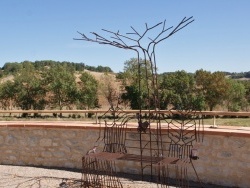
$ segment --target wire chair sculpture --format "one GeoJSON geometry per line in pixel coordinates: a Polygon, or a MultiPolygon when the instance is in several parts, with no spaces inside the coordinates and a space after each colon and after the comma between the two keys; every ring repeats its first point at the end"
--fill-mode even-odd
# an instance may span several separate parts
{"type": "Polygon", "coordinates": [[[189,187],[188,174],[188,167],[191,166],[195,173],[197,180],[199,184],[199,187],[204,187],[200,179],[192,161],[198,159],[198,149],[201,142],[202,144],[204,137],[204,130],[203,119],[201,115],[197,112],[190,110],[176,110],[174,111],[170,111],[170,113],[165,119],[168,132],[168,137],[170,140],[167,156],[164,156],[164,159],[155,165],[158,176],[158,180],[161,187],[168,187],[170,184],[179,187],[189,187]],[[170,176],[171,171],[175,181],[171,183],[171,174],[170,176]]]}
{"type": "Polygon", "coordinates": [[[122,110],[118,108],[111,108],[104,114],[98,119],[105,119],[105,116],[111,116],[108,118],[112,121],[104,120],[104,124],[103,131],[100,123],[99,133],[99,137],[97,139],[94,147],[88,151],[86,155],[82,159],[82,182],[81,187],[111,187],[118,188],[123,187],[117,175],[115,161],[119,158],[123,156],[123,154],[127,153],[125,143],[125,139],[127,128],[127,123],[130,118],[128,115],[121,114],[122,110]],[[103,149],[101,152],[97,152],[98,148],[100,147],[100,143],[103,143],[103,149]]]}
{"type": "Polygon", "coordinates": [[[175,27],[170,27],[166,28],[166,20],[151,27],[145,24],[146,27],[144,32],[141,33],[131,26],[132,32],[121,35],[120,31],[115,32],[103,29],[106,34],[111,34],[110,39],[94,32],[90,33],[95,37],[91,38],[82,33],[77,32],[83,37],[75,40],[82,40],[95,43],[113,46],[119,48],[133,51],[137,54],[138,86],[140,95],[138,99],[139,107],[139,112],[136,116],[138,123],[136,139],[139,143],[137,148],[130,147],[129,141],[133,141],[127,133],[127,122],[136,117],[130,116],[125,114],[121,115],[123,111],[117,105],[116,109],[112,106],[107,113],[112,112],[113,118],[111,123],[104,121],[104,133],[102,139],[99,135],[98,139],[104,142],[104,148],[102,153],[89,152],[95,154],[90,154],[83,157],[83,179],[85,183],[82,187],[87,187],[92,184],[98,187],[98,185],[107,186],[105,182],[111,182],[108,187],[122,187],[119,180],[116,176],[115,163],[116,160],[129,160],[136,161],[140,163],[141,174],[142,180],[146,170],[150,169],[151,179],[156,173],[160,185],[165,186],[168,176],[168,171],[165,169],[169,167],[169,162],[176,165],[176,174],[180,174],[180,176],[186,176],[180,181],[187,181],[187,168],[181,168],[181,172],[177,173],[179,169],[187,164],[186,157],[190,159],[192,152],[195,153],[193,146],[193,142],[199,140],[201,124],[194,123],[191,127],[185,122],[196,120],[193,110],[187,111],[181,110],[177,113],[186,119],[181,121],[177,127],[176,122],[179,122],[174,117],[173,111],[169,111],[168,121],[160,111],[160,98],[155,49],[156,45],[167,39],[194,21],[193,17],[188,18],[184,17],[175,27]],[[145,101],[142,97],[142,80],[147,80],[146,85],[147,95],[145,101]],[[147,36],[154,30],[160,27],[160,32],[154,38],[147,36]],[[137,150],[136,154],[130,154],[132,149],[137,150]],[[100,173],[104,174],[107,178],[100,177],[100,173]],[[148,40],[146,47],[144,39],[148,40]],[[166,129],[167,133],[162,130],[166,129]],[[178,163],[184,163],[181,165],[178,163]]]}

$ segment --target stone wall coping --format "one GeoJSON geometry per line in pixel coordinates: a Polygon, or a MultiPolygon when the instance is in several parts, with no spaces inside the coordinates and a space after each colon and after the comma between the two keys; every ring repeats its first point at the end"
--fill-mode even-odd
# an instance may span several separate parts
{"type": "MultiPolygon", "coordinates": [[[[98,129],[104,125],[97,124],[92,122],[82,121],[0,121],[0,128],[4,127],[11,128],[34,128],[55,129],[98,129]]],[[[218,135],[227,136],[246,137],[250,137],[250,127],[225,126],[221,126],[213,127],[210,125],[205,125],[204,132],[205,135],[218,135]]],[[[136,131],[137,129],[137,123],[129,123],[127,124],[127,128],[132,131],[136,131]]],[[[168,130],[163,126],[167,124],[162,123],[162,128],[163,132],[168,130]]],[[[152,125],[151,128],[157,127],[156,126],[156,125],[152,125]]]]}

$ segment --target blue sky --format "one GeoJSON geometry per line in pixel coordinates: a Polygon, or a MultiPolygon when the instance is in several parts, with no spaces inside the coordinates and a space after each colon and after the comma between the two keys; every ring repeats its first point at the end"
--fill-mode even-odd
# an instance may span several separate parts
{"type": "Polygon", "coordinates": [[[135,56],[134,52],[113,47],[83,41],[73,40],[73,38],[81,38],[77,31],[87,34],[90,38],[92,31],[103,34],[102,29],[107,29],[115,32],[118,30],[124,34],[132,31],[130,25],[139,31],[144,31],[146,22],[150,27],[166,19],[167,26],[175,26],[185,17],[193,16],[195,21],[175,35],[159,44],[156,49],[158,72],[170,72],[180,70],[191,72],[201,69],[212,71],[245,72],[250,71],[250,0],[244,0],[153,0],[90,0],[0,0],[0,68],[7,62],[15,62],[43,60],[68,61],[78,63],[82,62],[88,65],[95,66],[101,65],[110,67],[116,72],[123,71],[124,62],[135,56]]]}

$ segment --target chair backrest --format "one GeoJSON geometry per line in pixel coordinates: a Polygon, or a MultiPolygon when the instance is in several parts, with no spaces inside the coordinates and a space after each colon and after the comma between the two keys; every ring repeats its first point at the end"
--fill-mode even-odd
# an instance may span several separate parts
{"type": "Polygon", "coordinates": [[[173,157],[184,158],[188,158],[192,155],[192,151],[194,144],[203,142],[204,130],[203,120],[200,116],[200,115],[193,111],[177,111],[176,114],[171,114],[171,117],[169,118],[168,125],[168,134],[171,144],[170,142],[169,149],[169,156],[173,157]]]}
{"type": "Polygon", "coordinates": [[[125,145],[126,137],[127,123],[121,122],[122,123],[117,122],[113,122],[109,124],[106,120],[105,122],[104,134],[103,136],[104,146],[103,151],[105,152],[116,153],[120,152],[121,153],[127,153],[126,147],[125,145]]]}

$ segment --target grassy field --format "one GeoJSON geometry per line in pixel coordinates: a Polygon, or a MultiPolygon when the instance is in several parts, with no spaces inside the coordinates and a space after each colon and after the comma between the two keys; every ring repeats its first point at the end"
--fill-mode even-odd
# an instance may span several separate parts
{"type": "MultiPolygon", "coordinates": [[[[94,115],[92,118],[89,118],[81,116],[63,116],[62,118],[58,117],[49,116],[41,117],[35,117],[37,118],[31,117],[24,118],[9,116],[2,116],[1,118],[0,116],[0,121],[81,121],[96,122],[96,119],[94,115]]],[[[246,127],[250,127],[250,117],[242,118],[224,118],[220,117],[215,119],[215,125],[220,126],[233,126],[246,127]]],[[[214,125],[214,119],[212,118],[205,118],[204,120],[204,124],[207,125],[214,125]]],[[[136,122],[136,119],[134,119],[133,122],[136,122]]]]}
{"type": "MultiPolygon", "coordinates": [[[[216,118],[215,121],[215,125],[220,126],[220,125],[223,126],[235,126],[246,127],[250,127],[250,117],[246,118],[216,118]]],[[[212,118],[208,118],[210,119],[204,119],[204,124],[207,125],[214,125],[214,119],[212,118]]]]}

